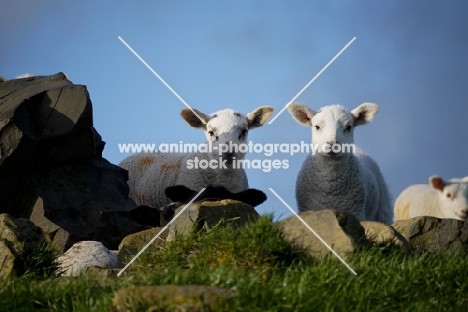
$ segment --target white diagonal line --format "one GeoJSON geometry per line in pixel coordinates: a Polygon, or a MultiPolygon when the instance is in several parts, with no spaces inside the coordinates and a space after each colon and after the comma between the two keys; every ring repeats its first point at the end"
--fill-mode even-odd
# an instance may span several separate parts
{"type": "Polygon", "coordinates": [[[346,46],[341,49],[324,67],[307,83],[307,85],[302,88],[296,96],[295,96],[285,105],[281,111],[277,113],[277,115],[267,124],[272,124],[277,117],[281,114],[282,114],[285,109],[295,100],[319,77],[336,59],[337,58],[351,45],[356,38],[355,36],[354,38],[347,43],[346,46]]]}
{"type": "Polygon", "coordinates": [[[339,256],[322,238],[304,221],[287,203],[271,188],[268,189],[287,207],[303,224],[304,224],[329,250],[347,267],[354,275],[357,275],[357,273],[339,256]]]}
{"type": "Polygon", "coordinates": [[[191,106],[187,104],[177,92],[155,71],[154,71],[150,65],[146,63],[140,55],[130,47],[124,39],[119,36],[118,35],[118,39],[136,56],[153,74],[171,91],[185,106],[191,110],[194,115],[198,117],[204,124],[206,124],[205,120],[201,118],[191,106]]]}
{"type": "Polygon", "coordinates": [[[203,189],[199,191],[197,195],[176,215],[173,218],[163,229],[159,231],[157,235],[146,245],[140,251],[123,269],[118,272],[117,276],[120,276],[137,258],[155,241],[172,223],[185,211],[187,207],[191,205],[196,199],[206,188],[203,188],[203,189]]]}

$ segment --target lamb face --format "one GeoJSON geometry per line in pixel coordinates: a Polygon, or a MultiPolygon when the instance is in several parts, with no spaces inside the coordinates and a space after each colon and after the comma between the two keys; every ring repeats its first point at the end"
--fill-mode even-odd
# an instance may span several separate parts
{"type": "Polygon", "coordinates": [[[317,113],[304,105],[296,103],[292,103],[288,108],[289,112],[298,123],[312,128],[312,143],[318,148],[317,152],[324,156],[337,158],[355,150],[350,148],[354,141],[353,133],[356,126],[362,125],[372,120],[377,112],[379,107],[375,104],[369,103],[362,104],[355,109],[350,111],[339,105],[331,105],[321,108],[317,113]]]}
{"type": "Polygon", "coordinates": [[[354,120],[353,115],[342,107],[337,105],[331,105],[333,106],[328,106],[320,110],[311,120],[312,136],[312,143],[318,147],[318,152],[322,153],[324,156],[337,157],[343,155],[341,147],[344,144],[353,144],[354,142],[353,134],[354,120]]]}
{"type": "Polygon", "coordinates": [[[273,112],[273,107],[259,107],[251,113],[244,115],[231,109],[227,109],[221,110],[210,115],[203,114],[197,110],[183,109],[180,115],[193,127],[203,129],[206,137],[207,143],[211,147],[208,154],[209,158],[218,161],[220,157],[225,162],[228,167],[232,167],[232,164],[235,159],[244,159],[246,151],[241,145],[247,144],[248,134],[249,129],[262,126],[266,122],[273,112]],[[198,115],[197,117],[193,111],[198,115]]]}
{"type": "Polygon", "coordinates": [[[230,109],[226,109],[213,114],[212,115],[206,126],[205,134],[208,144],[212,145],[212,150],[209,154],[210,159],[218,159],[219,157],[229,165],[232,165],[233,160],[238,159],[243,159],[245,156],[245,152],[238,151],[240,146],[247,143],[248,133],[248,124],[246,116],[234,111],[230,109]]]}
{"type": "Polygon", "coordinates": [[[435,176],[431,176],[429,180],[430,186],[437,191],[441,213],[442,213],[449,218],[453,218],[465,221],[468,215],[468,181],[466,177],[460,180],[456,179],[453,179],[449,181],[444,181],[441,177],[435,176]]]}

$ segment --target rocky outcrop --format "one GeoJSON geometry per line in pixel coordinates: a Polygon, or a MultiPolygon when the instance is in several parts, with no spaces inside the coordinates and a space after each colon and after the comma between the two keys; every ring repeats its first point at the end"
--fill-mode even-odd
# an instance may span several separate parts
{"type": "Polygon", "coordinates": [[[0,198],[2,205],[2,211],[9,213],[15,217],[29,217],[32,207],[37,197],[30,178],[36,169],[58,162],[63,162],[79,159],[88,159],[100,156],[104,145],[99,136],[93,127],[91,102],[85,86],[73,85],[62,73],[53,76],[28,78],[8,81],[0,85],[0,198]]]}
{"type": "MultiPolygon", "coordinates": [[[[365,235],[365,231],[358,220],[352,214],[329,209],[310,211],[299,213],[300,217],[333,249],[343,258],[363,247],[370,245],[365,235]]],[[[277,223],[281,228],[286,239],[290,240],[295,245],[307,251],[312,257],[320,259],[325,257],[331,255],[331,251],[295,216],[293,215],[277,223]]]]}
{"type": "Polygon", "coordinates": [[[423,217],[418,217],[405,220],[397,221],[392,225],[410,244],[414,251],[429,251],[433,252],[438,251],[453,251],[468,252],[468,226],[466,222],[454,219],[440,219],[435,217],[425,216],[423,217]]]}
{"type": "Polygon", "coordinates": [[[141,286],[125,288],[118,291],[114,297],[111,310],[115,312],[126,311],[224,311],[221,305],[229,300],[234,300],[239,296],[238,292],[228,289],[211,286],[185,285],[180,286],[172,285],[164,286],[141,286]]]}
{"type": "Polygon", "coordinates": [[[23,268],[21,262],[21,258],[29,255],[36,245],[44,241],[44,236],[41,229],[30,221],[26,219],[16,219],[7,214],[0,214],[0,280],[22,273],[23,268]]]}
{"type": "Polygon", "coordinates": [[[79,240],[100,240],[109,248],[116,249],[122,238],[129,234],[145,229],[131,220],[128,212],[137,206],[128,198],[127,171],[110,163],[101,156],[105,143],[93,125],[92,104],[86,86],[72,84],[63,73],[50,76],[38,76],[21,79],[10,80],[0,84],[0,212],[8,213],[15,217],[29,218],[43,229],[47,238],[55,243],[61,250],[65,250],[79,240]]]}

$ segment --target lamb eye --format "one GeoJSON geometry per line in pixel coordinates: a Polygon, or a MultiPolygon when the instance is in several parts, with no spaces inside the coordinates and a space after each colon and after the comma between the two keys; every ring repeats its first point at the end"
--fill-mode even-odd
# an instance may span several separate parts
{"type": "Polygon", "coordinates": [[[213,131],[208,131],[208,136],[209,134],[210,138],[215,138],[217,141],[218,139],[217,135],[216,137],[213,131]]]}
{"type": "Polygon", "coordinates": [[[316,125],[317,126],[314,126],[316,130],[320,130],[321,129],[320,126],[316,125]]]}
{"type": "Polygon", "coordinates": [[[451,198],[453,198],[453,195],[451,193],[447,193],[446,196],[446,197],[450,199],[451,198]]]}

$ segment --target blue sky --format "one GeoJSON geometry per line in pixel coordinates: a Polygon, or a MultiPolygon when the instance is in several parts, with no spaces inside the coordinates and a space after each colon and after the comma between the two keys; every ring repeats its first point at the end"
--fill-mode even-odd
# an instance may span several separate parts
{"type": "MultiPolygon", "coordinates": [[[[355,142],[378,162],[394,199],[407,186],[417,183],[426,183],[430,175],[437,174],[447,178],[468,176],[467,156],[468,76],[468,5],[460,1],[273,1],[115,1],[8,1],[2,0],[0,14],[0,74],[9,80],[23,73],[43,75],[65,72],[73,83],[87,85],[93,103],[95,127],[106,142],[104,157],[117,165],[126,155],[119,153],[117,143],[153,143],[204,142],[203,133],[188,126],[178,115],[184,105],[117,39],[119,35],[193,107],[205,113],[211,113],[224,108],[232,108],[246,114],[261,105],[272,105],[278,113],[326,63],[354,37],[356,41],[296,100],[314,109],[331,104],[340,104],[351,110],[365,101],[380,104],[380,111],[373,122],[355,130],[355,142]]],[[[289,155],[279,154],[271,158],[288,159],[289,169],[274,170],[268,173],[258,170],[247,170],[250,186],[264,191],[269,199],[257,209],[260,213],[274,211],[281,218],[291,214],[267,189],[272,188],[296,209],[294,196],[295,180],[306,154],[289,155]]],[[[311,141],[311,130],[298,125],[286,111],[274,123],[249,132],[249,139],[256,143],[293,143],[311,141]]],[[[266,158],[257,154],[248,154],[247,159],[266,158]]]]}

